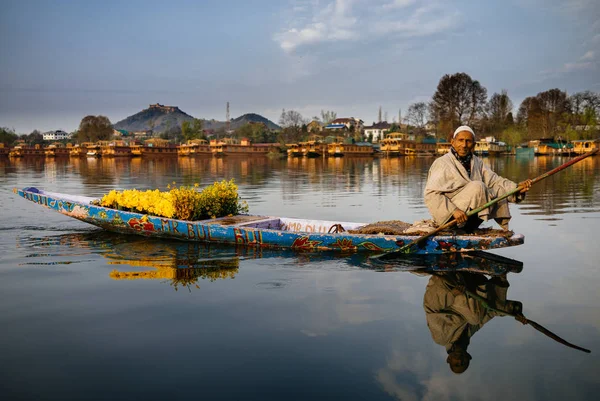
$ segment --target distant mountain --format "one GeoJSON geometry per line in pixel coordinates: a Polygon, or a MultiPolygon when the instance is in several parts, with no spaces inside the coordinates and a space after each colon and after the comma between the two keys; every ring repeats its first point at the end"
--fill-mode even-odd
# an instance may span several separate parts
{"type": "MultiPolygon", "coordinates": [[[[195,118],[180,110],[177,106],[166,106],[159,104],[151,104],[149,108],[126,118],[113,125],[115,129],[127,130],[131,132],[152,130],[156,133],[160,133],[176,126],[180,126],[185,121],[191,121],[195,118]]],[[[230,121],[230,129],[234,130],[250,122],[257,123],[264,123],[268,129],[277,130],[281,129],[278,125],[266,118],[254,113],[249,113],[241,116],[230,121]]],[[[226,121],[209,120],[203,119],[204,129],[213,130],[225,129],[226,125],[226,121]]]]}
{"type": "Polygon", "coordinates": [[[173,127],[180,126],[185,121],[192,121],[193,117],[182,111],[177,106],[166,106],[159,104],[151,104],[148,109],[145,109],[120,121],[112,126],[116,129],[120,129],[132,132],[152,130],[155,132],[163,132],[173,127]]]}

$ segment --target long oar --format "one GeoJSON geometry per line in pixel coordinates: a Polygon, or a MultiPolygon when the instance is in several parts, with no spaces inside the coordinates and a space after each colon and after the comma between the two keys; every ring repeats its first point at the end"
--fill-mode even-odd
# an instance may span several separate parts
{"type": "Polygon", "coordinates": [[[526,318],[523,314],[511,314],[506,311],[495,308],[489,305],[486,299],[468,290],[465,290],[465,293],[469,296],[480,301],[485,308],[492,311],[514,317],[519,321],[525,325],[528,324],[532,327],[549,337],[562,344],[571,348],[579,350],[586,353],[591,353],[591,351],[587,349],[578,346],[567,341],[535,322],[526,318]]]}
{"type": "MultiPolygon", "coordinates": [[[[401,247],[400,249],[371,257],[374,259],[389,259],[404,254],[409,254],[414,252],[416,246],[428,238],[456,224],[457,220],[453,219],[434,230],[401,247]]],[[[575,158],[533,179],[532,180],[532,185],[568,167],[598,152],[598,148],[593,150],[575,158]]],[[[470,211],[466,214],[468,217],[477,214],[481,211],[522,190],[524,186],[516,186],[518,187],[499,197],[492,200],[476,209],[470,211]]]]}

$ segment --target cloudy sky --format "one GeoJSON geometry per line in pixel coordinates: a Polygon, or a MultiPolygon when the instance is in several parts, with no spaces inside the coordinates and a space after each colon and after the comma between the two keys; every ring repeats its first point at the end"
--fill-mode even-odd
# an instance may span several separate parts
{"type": "Polygon", "coordinates": [[[57,129],[74,131],[85,114],[106,115],[114,123],[157,102],[177,106],[194,117],[225,120],[226,101],[230,101],[232,118],[253,111],[277,122],[282,108],[296,110],[309,119],[323,109],[337,112],[338,117],[359,117],[369,124],[376,119],[380,104],[391,120],[412,103],[430,100],[442,75],[465,71],[487,88],[489,96],[506,88],[516,108],[524,97],[556,87],[572,93],[584,90],[600,91],[600,0],[514,0],[492,1],[470,0],[328,0],[76,1],[0,0],[0,126],[13,128],[19,133],[57,129]]]}

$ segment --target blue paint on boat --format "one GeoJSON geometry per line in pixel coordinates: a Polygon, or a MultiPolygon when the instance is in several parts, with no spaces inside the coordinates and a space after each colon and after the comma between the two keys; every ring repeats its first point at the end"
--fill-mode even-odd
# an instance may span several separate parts
{"type": "MultiPolygon", "coordinates": [[[[327,229],[339,224],[346,229],[356,229],[367,224],[343,222],[299,219],[263,216],[237,216],[197,221],[187,221],[154,216],[128,211],[116,210],[95,205],[91,203],[95,198],[49,192],[31,187],[22,189],[14,189],[15,193],[28,200],[63,214],[114,232],[161,238],[171,238],[180,240],[230,244],[259,247],[269,247],[304,251],[329,250],[352,253],[360,251],[383,252],[394,251],[419,237],[414,235],[352,234],[347,232],[329,233],[327,229]]],[[[524,236],[520,234],[514,234],[509,237],[501,236],[445,235],[431,237],[418,249],[417,254],[436,254],[495,249],[523,244],[524,236]]]]}

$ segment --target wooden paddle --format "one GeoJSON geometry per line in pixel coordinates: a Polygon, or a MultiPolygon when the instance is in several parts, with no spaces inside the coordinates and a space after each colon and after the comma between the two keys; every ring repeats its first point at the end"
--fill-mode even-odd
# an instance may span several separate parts
{"type": "MultiPolygon", "coordinates": [[[[405,254],[409,254],[415,252],[415,247],[430,237],[456,224],[457,220],[453,219],[442,225],[433,231],[428,233],[401,247],[401,249],[370,257],[374,259],[388,259],[405,254]]],[[[575,158],[533,179],[532,180],[532,185],[568,167],[598,152],[598,148],[593,150],[575,158]]],[[[481,211],[516,193],[521,191],[523,187],[518,185],[515,189],[477,208],[466,213],[467,217],[477,214],[481,211]]]]}

